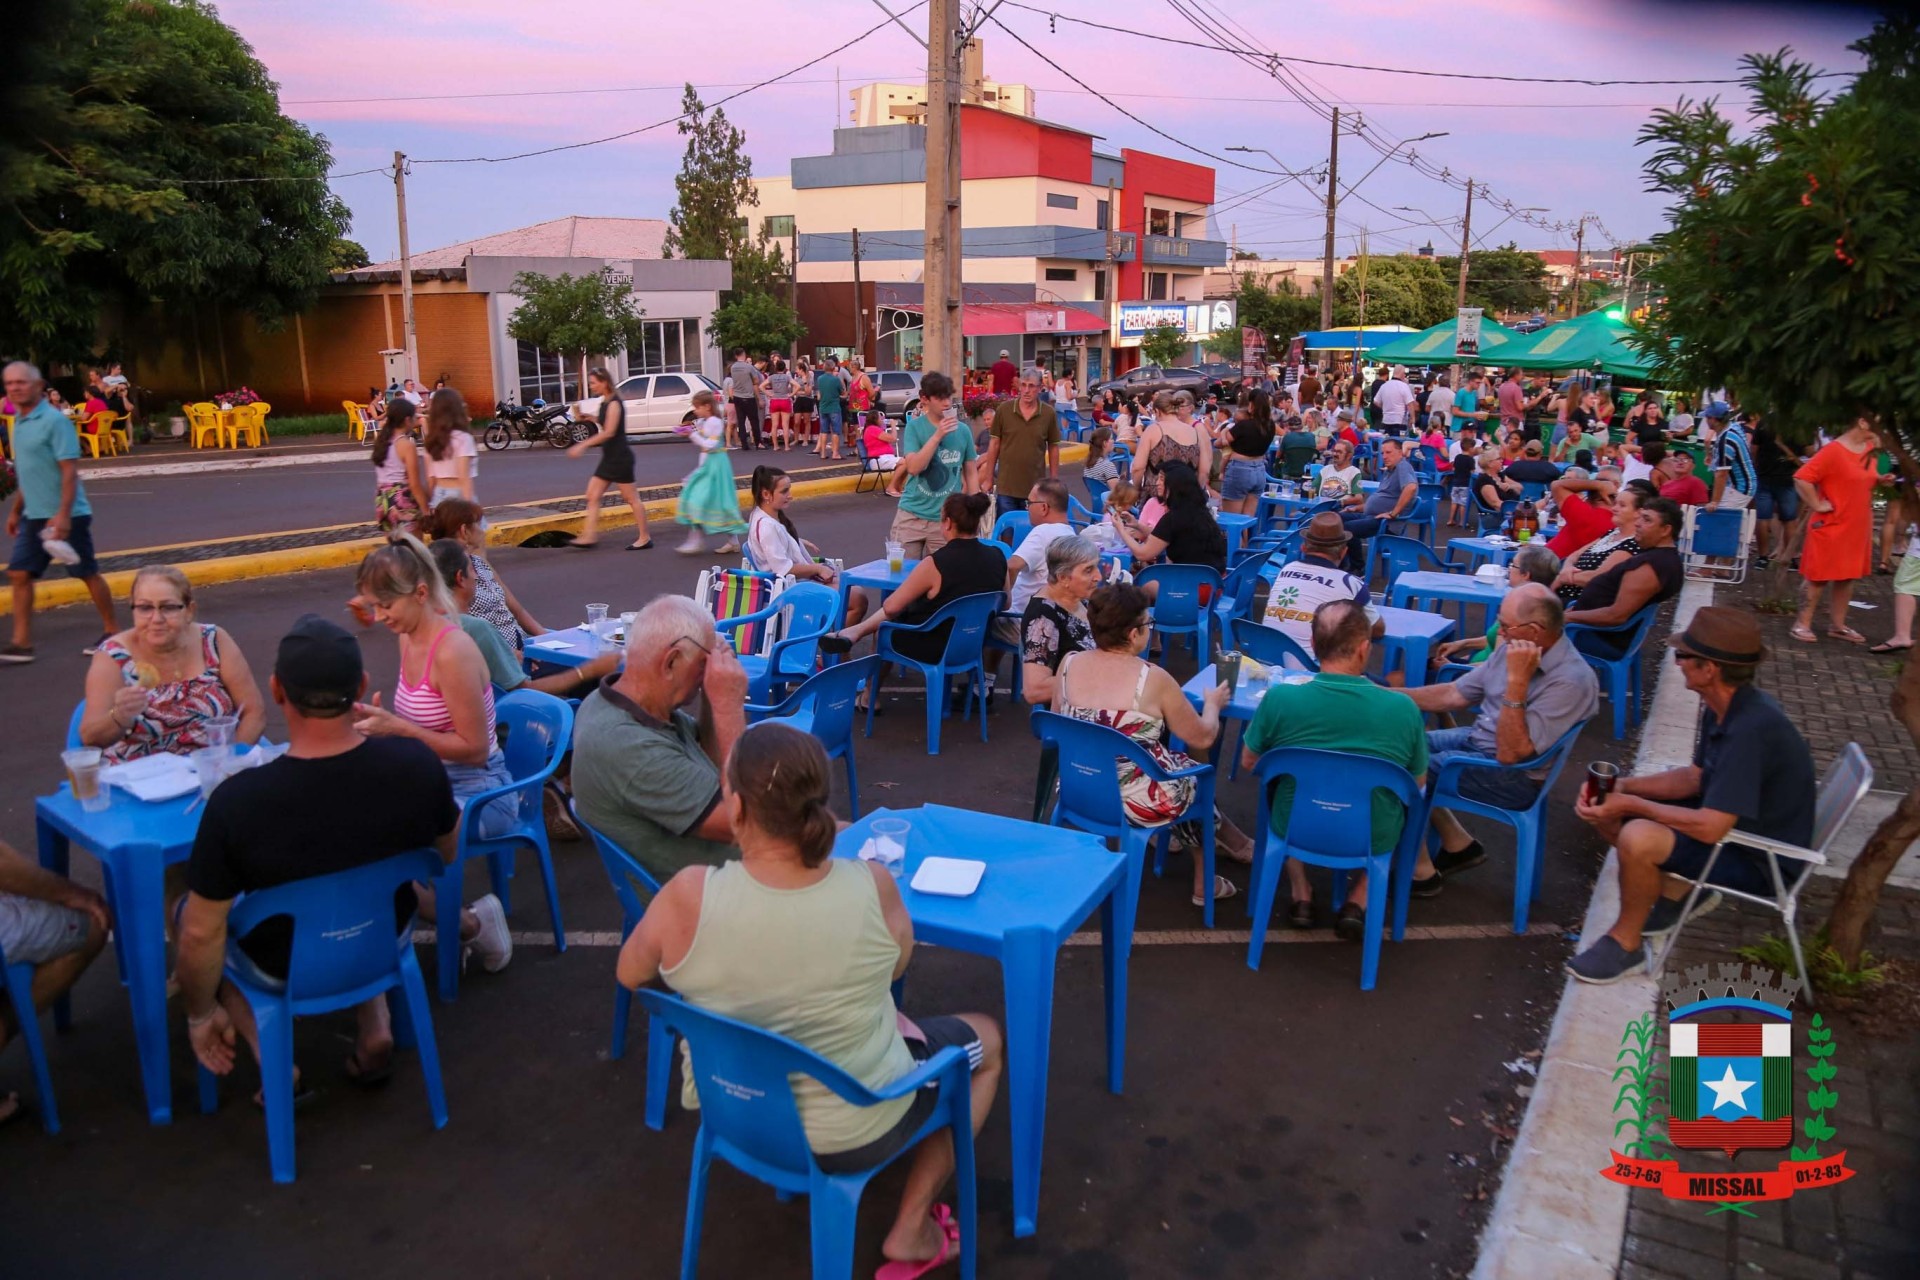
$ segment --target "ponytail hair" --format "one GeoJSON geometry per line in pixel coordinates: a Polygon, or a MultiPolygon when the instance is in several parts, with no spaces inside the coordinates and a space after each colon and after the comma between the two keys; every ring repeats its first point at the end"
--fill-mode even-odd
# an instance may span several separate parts
{"type": "Polygon", "coordinates": [[[813,869],[823,864],[830,855],[839,829],[837,820],[829,805],[829,762],[821,743],[813,736],[783,724],[766,722],[750,726],[736,741],[727,762],[727,787],[740,800],[742,816],[760,831],[791,840],[798,848],[803,865],[813,869]]]}
{"type": "Polygon", "coordinates": [[[444,498],[417,522],[417,527],[428,537],[437,541],[456,538],[464,529],[480,524],[484,517],[484,510],[480,504],[458,497],[444,498]]]}
{"type": "Polygon", "coordinates": [[[372,462],[377,467],[384,465],[394,437],[416,413],[416,406],[403,396],[395,396],[386,403],[382,426],[376,437],[372,453],[372,462]]]}
{"type": "MultiPolygon", "coordinates": [[[[780,480],[788,477],[788,473],[777,467],[757,466],[752,473],[750,480],[750,500],[756,509],[761,508],[763,499],[775,491],[780,480]]],[[[798,542],[800,537],[795,526],[783,510],[772,514],[787,532],[798,542]]]]}
{"type": "Polygon", "coordinates": [[[427,589],[427,602],[434,609],[449,618],[458,616],[453,601],[436,563],[424,544],[412,534],[403,531],[388,534],[386,544],[368,553],[355,576],[358,593],[383,602],[415,594],[423,584],[427,589]]]}
{"type": "Polygon", "coordinates": [[[978,537],[982,520],[992,505],[992,500],[987,494],[975,492],[971,494],[957,493],[948,496],[942,507],[942,516],[952,523],[956,532],[965,537],[978,537]]]}

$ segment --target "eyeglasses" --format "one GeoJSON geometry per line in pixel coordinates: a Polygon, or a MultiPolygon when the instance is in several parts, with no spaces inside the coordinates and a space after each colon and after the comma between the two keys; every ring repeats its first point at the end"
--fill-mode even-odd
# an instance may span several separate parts
{"type": "Polygon", "coordinates": [[[1025,500],[1027,506],[1033,506],[1046,507],[1050,504],[1044,499],[1029,498],[1025,500]]]}
{"type": "Polygon", "coordinates": [[[185,603],[173,602],[158,604],[147,602],[131,605],[131,613],[137,617],[150,617],[157,613],[166,618],[174,618],[185,612],[188,607],[185,603]]]}
{"type": "Polygon", "coordinates": [[[716,634],[713,638],[713,643],[703,645],[698,637],[688,636],[681,636],[672,643],[676,645],[683,642],[691,644],[698,648],[705,654],[711,654],[718,643],[720,638],[716,634]]]}

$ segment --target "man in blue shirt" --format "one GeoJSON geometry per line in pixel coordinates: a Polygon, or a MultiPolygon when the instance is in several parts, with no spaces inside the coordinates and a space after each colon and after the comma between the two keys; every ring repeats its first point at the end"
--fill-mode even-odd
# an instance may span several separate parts
{"type": "Polygon", "coordinates": [[[1380,443],[1380,481],[1378,489],[1370,495],[1354,495],[1345,499],[1341,517],[1346,530],[1351,536],[1344,565],[1350,573],[1365,575],[1367,554],[1364,540],[1373,537],[1389,522],[1405,518],[1418,499],[1418,478],[1405,453],[1405,441],[1389,435],[1380,443]]]}
{"type": "MultiPolygon", "coordinates": [[[[8,566],[12,594],[13,624],[11,641],[0,653],[0,663],[24,664],[34,660],[31,632],[34,584],[58,558],[70,576],[84,580],[103,625],[102,641],[118,630],[109,589],[97,570],[91,538],[91,510],[78,474],[79,442],[75,424],[46,401],[44,380],[36,366],[17,360],[4,368],[4,392],[17,411],[13,428],[13,446],[19,487],[8,510],[5,531],[15,539],[8,566]]],[[[82,651],[91,656],[98,642],[82,651]]]]}

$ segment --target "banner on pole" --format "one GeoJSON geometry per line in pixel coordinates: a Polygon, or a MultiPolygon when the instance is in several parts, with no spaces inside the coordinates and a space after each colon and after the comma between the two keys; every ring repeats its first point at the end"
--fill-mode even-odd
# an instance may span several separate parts
{"type": "Polygon", "coordinates": [[[1242,377],[1249,383],[1257,383],[1266,377],[1266,358],[1265,335],[1259,328],[1252,326],[1242,326],[1242,377]]]}
{"type": "Polygon", "coordinates": [[[1460,357],[1476,357],[1479,353],[1481,329],[1482,308],[1463,307],[1458,309],[1456,325],[1455,356],[1460,357]]]}

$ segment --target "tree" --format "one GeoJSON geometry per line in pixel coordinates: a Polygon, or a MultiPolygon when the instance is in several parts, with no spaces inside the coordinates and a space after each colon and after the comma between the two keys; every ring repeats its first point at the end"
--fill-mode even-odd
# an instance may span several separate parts
{"type": "Polygon", "coordinates": [[[1316,328],[1319,320],[1319,298],[1305,295],[1292,280],[1280,279],[1271,289],[1250,276],[1241,278],[1237,294],[1238,314],[1242,325],[1257,328],[1266,337],[1268,350],[1283,352],[1296,335],[1316,328]]]}
{"type": "MultiPolygon", "coordinates": [[[[1816,95],[1813,69],[1782,52],[1744,59],[1754,132],[1738,140],[1715,103],[1685,100],[1653,115],[1639,141],[1656,149],[1644,167],[1652,188],[1674,197],[1667,230],[1654,238],[1659,256],[1646,273],[1655,301],[1635,341],[1659,366],[1659,380],[1672,385],[1728,385],[1788,441],[1809,441],[1817,429],[1838,429],[1862,414],[1874,417],[1907,485],[1920,483],[1914,406],[1920,403],[1920,258],[1912,252],[1913,211],[1920,206],[1920,27],[1910,15],[1885,20],[1852,48],[1866,57],[1866,68],[1847,89],[1827,99],[1816,95]]],[[[1920,834],[1920,785],[1913,785],[1852,864],[1825,928],[1842,963],[1858,968],[1881,888],[1902,853],[1920,834]]],[[[1920,664],[1906,661],[1891,698],[1893,715],[1920,744],[1920,664]]]]}
{"type": "Polygon", "coordinates": [[[66,362],[91,358],[102,315],[114,308],[215,304],[252,312],[268,328],[311,306],[333,265],[335,243],[350,226],[347,211],[325,184],[331,155],[324,139],[280,113],[276,87],[246,44],[200,0],[132,4],[122,0],[40,0],[9,20],[12,43],[0,120],[0,350],[66,362]]]}
{"type": "Polygon", "coordinates": [[[709,328],[714,341],[723,352],[741,348],[751,351],[767,351],[787,348],[807,333],[793,309],[771,294],[755,292],[737,293],[714,312],[709,328]]]}
{"type": "MultiPolygon", "coordinates": [[[[1546,265],[1538,254],[1519,250],[1513,242],[1499,248],[1475,251],[1470,255],[1466,305],[1481,308],[1491,316],[1543,310],[1551,300],[1546,265]]],[[[1434,260],[1444,278],[1456,282],[1456,298],[1459,258],[1442,256],[1434,260]]]]}
{"type": "Polygon", "coordinates": [[[596,273],[576,277],[566,272],[554,278],[526,271],[516,275],[512,291],[523,300],[508,323],[508,335],[550,351],[578,356],[581,364],[581,388],[585,390],[587,357],[640,347],[643,338],[642,312],[634,305],[632,281],[607,267],[596,273]]]}
{"type": "Polygon", "coordinates": [[[333,244],[330,266],[332,271],[348,271],[366,267],[370,264],[370,258],[364,247],[355,241],[339,237],[333,244]]]}
{"type": "Polygon", "coordinates": [[[1404,325],[1422,329],[1442,322],[1455,314],[1456,285],[1431,258],[1403,254],[1387,256],[1363,256],[1354,268],[1337,277],[1334,288],[1334,316],[1336,325],[1404,325]],[[1360,304],[1364,290],[1365,302],[1364,315],[1360,304]]]}
{"type": "Polygon", "coordinates": [[[1178,328],[1170,324],[1160,324],[1142,335],[1140,347],[1143,360],[1149,363],[1162,366],[1172,365],[1185,355],[1190,344],[1185,334],[1178,328]]]}
{"type": "Polygon", "coordinates": [[[1215,332],[1208,336],[1201,344],[1203,351],[1217,360],[1236,363],[1241,360],[1243,351],[1243,341],[1240,329],[1236,328],[1215,332]]]}

